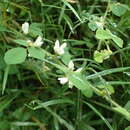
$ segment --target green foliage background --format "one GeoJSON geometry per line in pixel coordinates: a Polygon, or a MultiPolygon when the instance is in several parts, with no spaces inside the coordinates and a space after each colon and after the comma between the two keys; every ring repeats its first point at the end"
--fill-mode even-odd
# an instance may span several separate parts
{"type": "Polygon", "coordinates": [[[0,0],[0,88],[1,92],[0,97],[0,130],[83,130],[130,130],[130,69],[130,36],[130,1],[128,0],[81,0],[74,3],[64,0],[0,0]],[[29,50],[25,43],[26,40],[31,39],[33,40],[41,34],[44,43],[41,48],[33,48],[31,57],[26,56],[29,50]],[[60,57],[55,54],[53,49],[55,42],[58,39],[61,43],[66,42],[67,44],[64,55],[60,57]],[[69,89],[68,84],[61,85],[57,79],[62,76],[67,75],[75,87],[69,89]],[[76,69],[82,67],[83,69],[81,73],[69,72],[67,65],[70,60],[73,60],[76,69]],[[24,35],[21,29],[22,24],[26,21],[30,23],[30,31],[28,35],[24,35]],[[104,21],[103,29],[100,30],[95,22],[100,20],[102,16],[104,21]],[[104,58],[104,51],[100,51],[108,48],[112,51],[111,55],[106,54],[108,58],[104,58]],[[9,49],[22,48],[13,55],[7,53],[9,49]],[[94,58],[94,53],[97,49],[99,55],[96,55],[97,61],[94,58]],[[90,93],[89,84],[93,91],[93,97],[90,93]],[[111,32],[111,36],[107,33],[106,28],[111,32]],[[13,65],[9,64],[13,61],[13,65]],[[20,65],[16,63],[19,61],[20,65]],[[100,60],[102,62],[96,62],[100,60]]]}

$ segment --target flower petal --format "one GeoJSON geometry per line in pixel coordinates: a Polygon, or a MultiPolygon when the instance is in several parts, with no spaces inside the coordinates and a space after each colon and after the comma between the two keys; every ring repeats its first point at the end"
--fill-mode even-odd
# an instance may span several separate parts
{"type": "Polygon", "coordinates": [[[60,55],[64,54],[64,48],[65,48],[67,44],[65,43],[60,46],[59,40],[56,40],[54,48],[55,54],[56,52],[59,56],[60,55]]]}
{"type": "Polygon", "coordinates": [[[71,60],[68,65],[69,69],[74,70],[74,64],[72,60],[71,60]]]}
{"type": "Polygon", "coordinates": [[[63,43],[60,47],[60,48],[64,49],[67,45],[67,43],[63,43]]]}
{"type": "Polygon", "coordinates": [[[41,47],[42,43],[43,45],[42,37],[40,36],[39,35],[34,43],[34,46],[41,47]]]}
{"type": "Polygon", "coordinates": [[[68,78],[66,77],[61,77],[63,78],[59,78],[57,79],[61,82],[60,83],[64,85],[65,84],[68,82],[68,78]]]}
{"type": "Polygon", "coordinates": [[[29,30],[29,24],[30,23],[26,22],[22,24],[22,30],[24,34],[28,34],[29,30]]]}
{"type": "Polygon", "coordinates": [[[59,54],[60,46],[59,40],[56,40],[55,44],[53,50],[54,48],[55,53],[59,54]]]}

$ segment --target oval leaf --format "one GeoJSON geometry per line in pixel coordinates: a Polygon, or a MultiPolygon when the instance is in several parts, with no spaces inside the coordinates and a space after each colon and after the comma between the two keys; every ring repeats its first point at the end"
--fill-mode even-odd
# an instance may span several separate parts
{"type": "Polygon", "coordinates": [[[125,15],[126,10],[127,12],[128,6],[120,3],[115,3],[110,6],[112,7],[110,7],[113,14],[119,17],[123,15],[124,13],[125,15]]]}
{"type": "Polygon", "coordinates": [[[18,48],[14,48],[9,50],[5,53],[4,59],[7,64],[19,64],[25,61],[27,54],[26,49],[20,47],[16,47],[18,48]]]}
{"type": "Polygon", "coordinates": [[[93,92],[92,87],[92,85],[84,78],[86,77],[82,77],[84,76],[80,73],[78,72],[71,72],[68,76],[69,80],[76,88],[80,89],[83,94],[87,97],[92,97],[93,92]]]}
{"type": "Polygon", "coordinates": [[[98,27],[95,22],[90,22],[89,21],[88,26],[92,31],[96,31],[96,30],[98,27]]]}
{"type": "Polygon", "coordinates": [[[112,35],[110,31],[111,30],[106,29],[108,30],[101,29],[98,29],[96,32],[96,38],[100,39],[101,40],[111,39],[112,35]]]}
{"type": "Polygon", "coordinates": [[[113,36],[112,40],[121,48],[123,47],[123,40],[120,38],[116,36],[113,36]]]}
{"type": "Polygon", "coordinates": [[[42,48],[30,47],[29,49],[28,47],[29,57],[33,57],[34,58],[43,60],[45,57],[45,52],[42,48]]]}
{"type": "Polygon", "coordinates": [[[40,23],[32,23],[30,26],[29,31],[30,35],[34,37],[41,36],[42,36],[42,32],[41,25],[40,23]]]}
{"type": "Polygon", "coordinates": [[[20,45],[27,47],[28,45],[27,41],[25,40],[14,40],[14,42],[20,45]]]}

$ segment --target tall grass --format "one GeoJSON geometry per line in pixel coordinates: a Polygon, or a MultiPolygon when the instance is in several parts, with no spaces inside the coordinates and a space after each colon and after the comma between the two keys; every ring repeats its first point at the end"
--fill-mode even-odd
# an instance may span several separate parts
{"type": "Polygon", "coordinates": [[[118,2],[113,0],[82,0],[78,1],[74,0],[50,0],[46,1],[42,0],[1,0],[0,3],[0,91],[0,130],[84,130],[130,130],[130,59],[130,50],[129,36],[130,22],[130,0],[119,0],[118,2]],[[28,34],[25,34],[22,29],[22,25],[26,22],[29,23],[29,30],[28,34]],[[40,46],[34,46],[39,35],[44,43],[40,46]],[[59,40],[60,46],[60,52],[54,48],[57,40],[59,40]],[[64,78],[68,81],[65,83],[61,83],[59,78],[64,78]],[[66,47],[61,46],[66,42],[66,47]],[[31,43],[27,41],[31,39],[31,43]],[[63,55],[59,53],[64,52],[63,55]]]}

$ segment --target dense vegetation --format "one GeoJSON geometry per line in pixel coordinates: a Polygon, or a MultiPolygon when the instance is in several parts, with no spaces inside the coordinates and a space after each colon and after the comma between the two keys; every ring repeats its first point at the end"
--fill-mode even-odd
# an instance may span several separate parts
{"type": "Polygon", "coordinates": [[[0,0],[0,88],[1,92],[0,97],[0,130],[82,130],[130,130],[130,50],[130,1],[128,0],[57,0],[0,0]]]}

